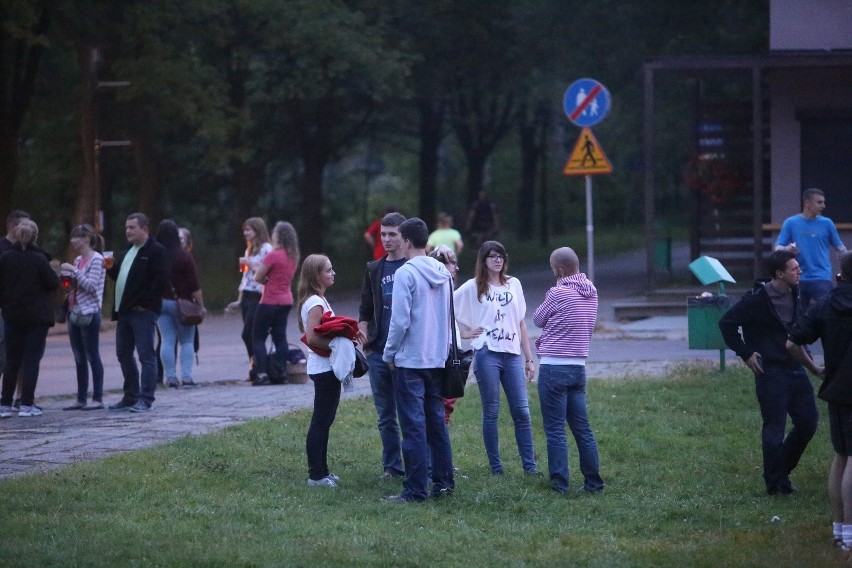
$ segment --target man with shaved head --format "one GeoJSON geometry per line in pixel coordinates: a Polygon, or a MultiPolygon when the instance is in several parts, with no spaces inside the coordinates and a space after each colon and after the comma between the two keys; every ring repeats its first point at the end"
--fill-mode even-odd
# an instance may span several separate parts
{"type": "Polygon", "coordinates": [[[569,482],[566,420],[577,445],[584,483],[579,492],[598,493],[604,489],[604,483],[599,473],[599,459],[597,443],[588,420],[585,393],[586,382],[585,362],[589,352],[589,343],[596,324],[598,301],[597,290],[585,274],[580,272],[578,256],[569,246],[554,250],[550,257],[550,265],[557,282],[547,293],[544,302],[535,311],[533,319],[536,326],[542,328],[542,333],[535,343],[540,361],[538,387],[543,423],[547,444],[549,474],[553,489],[563,495],[569,491],[569,482]]]}

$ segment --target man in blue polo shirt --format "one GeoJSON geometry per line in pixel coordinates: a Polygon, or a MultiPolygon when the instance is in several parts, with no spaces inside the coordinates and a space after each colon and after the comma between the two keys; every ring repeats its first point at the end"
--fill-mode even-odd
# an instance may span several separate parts
{"type": "Polygon", "coordinates": [[[797,254],[797,260],[802,270],[799,286],[800,300],[800,310],[804,313],[811,304],[830,293],[832,286],[832,272],[829,246],[841,253],[846,252],[846,248],[841,240],[834,223],[828,218],[821,215],[825,208],[825,195],[820,189],[810,188],[803,193],[803,204],[802,213],[792,216],[785,220],[775,245],[775,250],[788,250],[797,254]]]}

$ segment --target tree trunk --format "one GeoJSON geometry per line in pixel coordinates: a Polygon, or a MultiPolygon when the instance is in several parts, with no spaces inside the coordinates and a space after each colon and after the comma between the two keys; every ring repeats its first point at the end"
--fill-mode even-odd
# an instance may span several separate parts
{"type": "Polygon", "coordinates": [[[304,257],[310,254],[321,252],[323,248],[323,231],[325,227],[322,211],[323,205],[323,193],[322,188],[323,174],[326,161],[314,152],[304,158],[304,173],[300,181],[302,208],[302,225],[300,231],[300,243],[304,257]]]}
{"type": "MultiPolygon", "coordinates": [[[[34,41],[19,37],[13,37],[4,30],[0,30],[0,98],[0,155],[4,164],[0,170],[0,222],[4,222],[14,203],[14,189],[19,171],[18,156],[18,141],[19,133],[35,92],[35,83],[46,42],[34,41]]],[[[51,11],[48,4],[41,8],[38,19],[31,29],[31,35],[41,41],[49,28],[51,11]]]]}
{"type": "Polygon", "coordinates": [[[419,214],[429,228],[434,226],[437,206],[437,178],[439,159],[439,152],[443,136],[444,103],[439,99],[431,97],[419,98],[418,105],[420,120],[419,176],[420,180],[419,193],[419,214]]]}
{"type": "Polygon", "coordinates": [[[98,137],[96,112],[95,91],[97,83],[100,54],[96,47],[81,43],[77,45],[77,54],[79,66],[82,71],[82,84],[80,104],[80,146],[83,165],[81,178],[76,190],[71,222],[72,226],[87,223],[102,231],[96,214],[99,207],[98,198],[98,152],[96,141],[98,137]]]}

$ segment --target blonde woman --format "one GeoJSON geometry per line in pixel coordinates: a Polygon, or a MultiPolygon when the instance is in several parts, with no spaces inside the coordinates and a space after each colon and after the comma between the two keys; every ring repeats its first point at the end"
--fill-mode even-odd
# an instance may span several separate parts
{"type": "Polygon", "coordinates": [[[70,343],[76,366],[77,389],[77,401],[63,410],[99,410],[105,408],[102,401],[104,378],[104,369],[99,350],[99,338],[101,323],[101,312],[106,272],[104,265],[103,248],[103,238],[95,232],[91,225],[83,224],[73,228],[70,234],[70,246],[77,255],[73,263],[63,263],[60,268],[62,276],[71,279],[73,283],[69,296],[69,310],[76,310],[89,322],[84,324],[69,317],[67,323],[70,343]],[[90,365],[92,376],[92,402],[87,405],[89,370],[90,365]]]}
{"type": "MultiPolygon", "coordinates": [[[[314,385],[314,397],[313,412],[306,440],[306,449],[309,473],[308,486],[320,486],[335,487],[339,480],[338,476],[330,472],[327,461],[328,444],[330,428],[335,419],[341,392],[341,382],[333,371],[330,358],[317,354],[312,348],[307,355],[307,372],[314,385]]],[[[329,350],[332,338],[318,335],[313,331],[320,323],[324,313],[333,311],[325,297],[325,291],[334,284],[335,274],[330,259],[323,255],[314,254],[307,257],[302,266],[298,288],[299,330],[305,333],[308,347],[329,350]]],[[[356,340],[362,343],[367,339],[360,331],[356,340]]]]}
{"type": "Polygon", "coordinates": [[[6,345],[6,361],[0,397],[0,418],[9,418],[12,414],[11,406],[19,372],[23,378],[21,401],[19,417],[39,416],[43,411],[33,403],[39,372],[40,362],[43,356],[49,327],[54,326],[54,308],[49,295],[60,286],[58,277],[49,264],[46,255],[36,245],[39,227],[30,219],[22,219],[15,230],[16,243],[0,257],[0,307],[3,313],[6,345]]]}
{"type": "Polygon", "coordinates": [[[276,357],[285,357],[288,352],[288,345],[286,333],[288,316],[293,304],[292,283],[300,258],[298,239],[295,229],[290,223],[279,221],[273,229],[272,242],[273,250],[264,257],[255,273],[255,281],[264,285],[260,302],[255,313],[252,330],[254,361],[254,373],[253,386],[261,386],[271,384],[273,379],[280,382],[286,377],[269,377],[267,367],[266,338],[271,335],[276,352],[276,357]]]}
{"type": "Polygon", "coordinates": [[[260,302],[263,290],[263,284],[255,280],[255,271],[259,268],[264,257],[273,250],[265,222],[260,217],[252,217],[243,222],[242,230],[246,243],[245,255],[239,258],[239,266],[242,276],[239,287],[239,295],[237,300],[229,304],[226,308],[228,312],[240,309],[243,322],[241,337],[245,345],[250,363],[249,381],[254,378],[254,351],[252,335],[253,324],[255,313],[260,302]]]}

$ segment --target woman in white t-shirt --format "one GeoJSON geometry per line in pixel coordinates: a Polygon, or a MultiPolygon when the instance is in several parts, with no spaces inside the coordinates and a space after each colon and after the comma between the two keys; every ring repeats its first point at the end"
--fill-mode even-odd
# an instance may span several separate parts
{"type": "Polygon", "coordinates": [[[242,227],[242,231],[246,242],[246,250],[244,256],[239,258],[239,267],[242,277],[238,288],[239,294],[238,299],[226,306],[226,312],[231,312],[239,308],[243,319],[243,328],[241,336],[246,348],[250,363],[248,380],[254,380],[254,366],[253,325],[255,315],[262,296],[264,285],[255,280],[255,273],[260,266],[265,256],[273,250],[267,227],[262,218],[252,217],[245,220],[242,227]]]}
{"type": "Polygon", "coordinates": [[[472,335],[471,347],[475,350],[474,369],[482,402],[482,424],[484,444],[493,475],[503,474],[503,464],[500,457],[497,426],[499,411],[501,384],[506,395],[514,425],[516,440],[524,471],[532,475],[538,475],[535,457],[526,382],[532,380],[535,370],[525,319],[526,305],[522,287],[518,279],[506,274],[508,256],[504,247],[497,241],[485,241],[478,251],[474,278],[464,283],[454,294],[455,315],[459,327],[472,335]]]}
{"type": "MultiPolygon", "coordinates": [[[[338,476],[330,472],[327,463],[327,453],[330,428],[334,421],[341,394],[341,382],[333,372],[330,358],[322,356],[309,349],[307,360],[307,372],[315,387],[313,412],[306,440],[306,449],[309,473],[308,485],[334,487],[339,480],[338,476]]],[[[330,259],[324,255],[312,254],[303,261],[298,289],[299,329],[306,334],[308,347],[329,350],[332,338],[320,336],[314,333],[314,328],[319,325],[323,314],[330,311],[333,316],[333,311],[324,296],[325,291],[334,283],[335,274],[330,259]]],[[[362,343],[367,339],[359,332],[358,341],[362,343]]]]}

